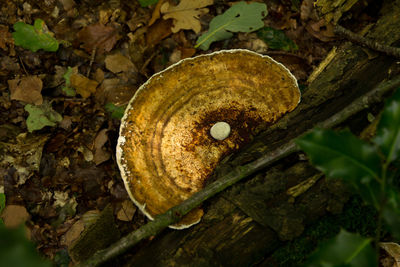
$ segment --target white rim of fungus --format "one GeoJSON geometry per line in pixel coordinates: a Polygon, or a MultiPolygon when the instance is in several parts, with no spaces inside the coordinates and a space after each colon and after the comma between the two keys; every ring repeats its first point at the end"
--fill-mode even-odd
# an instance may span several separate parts
{"type": "Polygon", "coordinates": [[[221,141],[225,139],[230,135],[231,129],[230,125],[228,123],[224,122],[216,122],[210,129],[210,135],[215,139],[221,141]]]}
{"type": "MultiPolygon", "coordinates": [[[[126,170],[124,165],[122,162],[122,147],[126,140],[124,136],[121,136],[122,129],[125,128],[126,120],[128,112],[127,111],[131,109],[132,104],[135,100],[138,94],[140,94],[152,80],[161,78],[163,75],[163,73],[187,61],[191,61],[201,57],[209,57],[217,54],[230,53],[243,52],[252,54],[263,58],[267,58],[278,65],[283,68],[299,90],[297,80],[290,70],[281,63],[275,60],[267,55],[263,55],[250,50],[244,49],[232,49],[228,50],[221,50],[207,54],[204,54],[193,57],[183,59],[173,64],[161,71],[152,75],[147,81],[140,86],[131,99],[128,104],[124,112],[120,125],[118,143],[117,141],[116,156],[117,164],[119,168],[121,175],[125,185],[126,190],[131,199],[141,212],[147,216],[150,220],[154,220],[154,217],[149,213],[145,210],[146,203],[142,204],[137,201],[130,190],[128,178],[129,176],[129,170],[126,170]]],[[[185,225],[170,225],[169,228],[176,229],[183,229],[188,228],[200,222],[201,218],[199,220],[191,224],[185,225]]],[[[300,92],[298,104],[301,99],[301,94],[300,92]]]]}

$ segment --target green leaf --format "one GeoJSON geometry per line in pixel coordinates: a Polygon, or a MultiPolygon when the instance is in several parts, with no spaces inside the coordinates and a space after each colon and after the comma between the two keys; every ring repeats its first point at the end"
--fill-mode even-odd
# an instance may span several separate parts
{"type": "Polygon", "coordinates": [[[122,119],[124,112],[126,108],[126,106],[117,106],[112,103],[107,103],[105,106],[106,111],[110,113],[111,113],[111,117],[114,118],[118,119],[122,119]]]}
{"type": "Polygon", "coordinates": [[[67,96],[71,96],[72,97],[76,95],[76,92],[74,88],[70,87],[71,83],[70,82],[70,77],[73,72],[73,68],[69,67],[68,68],[66,72],[63,76],[63,77],[65,80],[65,85],[67,85],[63,87],[62,90],[67,96]]]}
{"type": "Polygon", "coordinates": [[[146,7],[150,5],[155,4],[159,1],[157,0],[138,0],[140,4],[142,7],[146,7]]]}
{"type": "Polygon", "coordinates": [[[27,104],[24,108],[28,113],[29,111],[29,115],[26,122],[29,132],[33,132],[32,131],[41,129],[46,126],[56,126],[56,123],[61,121],[62,120],[62,116],[58,113],[52,109],[51,105],[48,103],[43,103],[42,105],[34,106],[36,105],[27,104]]]}
{"type": "Polygon", "coordinates": [[[399,158],[400,150],[400,89],[398,89],[394,95],[386,102],[381,118],[378,125],[376,137],[373,140],[376,145],[378,145],[382,152],[386,157],[388,164],[394,160],[399,158]]]}
{"type": "Polygon", "coordinates": [[[17,229],[8,229],[1,225],[0,226],[0,266],[14,266],[45,267],[51,267],[52,265],[50,262],[40,257],[35,248],[34,244],[27,239],[25,235],[25,229],[21,227],[17,229]]]}
{"type": "Polygon", "coordinates": [[[266,4],[254,2],[249,4],[243,1],[234,5],[223,13],[223,14],[215,17],[210,23],[208,31],[199,37],[195,47],[203,50],[207,50],[212,42],[227,39],[233,36],[232,32],[250,32],[258,30],[264,26],[263,18],[267,15],[267,8],[266,4]]]}
{"type": "Polygon", "coordinates": [[[349,132],[345,131],[337,133],[331,130],[315,129],[310,133],[297,139],[296,142],[307,154],[310,158],[313,164],[330,178],[340,178],[351,183],[360,193],[364,200],[374,205],[375,207],[379,207],[379,201],[380,197],[379,186],[381,168],[379,156],[375,147],[359,139],[349,132]]]}
{"type": "Polygon", "coordinates": [[[33,26],[22,22],[17,22],[13,25],[15,32],[12,33],[16,45],[17,45],[35,52],[40,49],[53,52],[57,51],[59,45],[57,40],[48,32],[47,27],[44,22],[44,21],[40,19],[36,19],[33,26]]]}
{"type": "Polygon", "coordinates": [[[377,266],[377,259],[376,254],[371,245],[372,239],[362,237],[357,234],[350,233],[342,229],[340,233],[337,236],[321,245],[311,256],[306,266],[336,266],[373,267],[377,266]]]}
{"type": "Polygon", "coordinates": [[[268,27],[264,27],[257,32],[257,36],[261,39],[267,44],[270,49],[274,49],[287,51],[291,51],[298,50],[297,46],[292,40],[287,37],[283,31],[274,29],[275,28],[268,27]]]}
{"type": "Polygon", "coordinates": [[[400,239],[400,192],[399,190],[395,188],[390,186],[387,190],[387,195],[386,193],[387,201],[385,206],[384,206],[382,214],[384,219],[386,223],[389,227],[391,231],[391,233],[395,238],[400,239]]]}

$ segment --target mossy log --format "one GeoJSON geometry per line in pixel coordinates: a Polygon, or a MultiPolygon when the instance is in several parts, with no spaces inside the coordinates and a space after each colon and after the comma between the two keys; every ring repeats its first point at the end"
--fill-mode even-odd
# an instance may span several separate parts
{"type": "MultiPolygon", "coordinates": [[[[132,257],[128,265],[140,266],[247,266],[262,262],[287,241],[299,237],[308,226],[327,215],[340,213],[350,194],[344,185],[335,180],[327,180],[321,177],[316,170],[305,161],[300,160],[298,154],[294,154],[252,177],[234,186],[204,204],[206,213],[200,224],[185,230],[166,230],[154,239],[141,247],[132,257]]],[[[234,167],[251,161],[291,140],[344,108],[355,99],[369,91],[381,82],[399,74],[400,68],[395,59],[384,55],[374,53],[351,43],[345,43],[332,51],[324,65],[303,93],[302,100],[298,108],[286,116],[257,138],[246,149],[226,160],[215,173],[215,179],[226,173],[234,167]]],[[[396,45],[400,39],[400,1],[385,1],[382,10],[383,15],[369,31],[367,36],[387,45],[396,45]]],[[[358,134],[360,125],[367,125],[368,121],[365,114],[361,114],[344,125],[349,127],[358,134]]]]}

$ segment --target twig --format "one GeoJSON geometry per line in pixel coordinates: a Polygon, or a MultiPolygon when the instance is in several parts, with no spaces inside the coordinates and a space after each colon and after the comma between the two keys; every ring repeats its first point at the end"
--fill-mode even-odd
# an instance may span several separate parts
{"type": "MultiPolygon", "coordinates": [[[[97,252],[87,261],[78,266],[97,266],[121,254],[142,240],[157,234],[170,225],[176,222],[186,214],[206,200],[246,177],[299,150],[293,139],[292,140],[279,148],[266,154],[260,158],[246,165],[237,167],[232,171],[207,186],[180,204],[170,209],[165,213],[158,216],[152,221],[133,232],[122,238],[108,248],[97,252]]],[[[352,116],[361,111],[370,105],[382,101],[385,94],[399,86],[400,86],[400,75],[392,80],[382,83],[371,91],[355,100],[347,107],[323,122],[317,125],[318,127],[331,128],[339,125],[352,116]]]]}
{"type": "Polygon", "coordinates": [[[19,59],[24,71],[25,72],[28,77],[29,75],[29,74],[26,69],[24,64],[20,56],[18,56],[19,59]]]}
{"type": "Polygon", "coordinates": [[[91,58],[89,64],[88,70],[87,71],[86,76],[88,79],[92,68],[93,63],[94,63],[96,52],[96,47],[94,47],[91,54],[91,58]]]}
{"type": "Polygon", "coordinates": [[[394,57],[399,58],[400,58],[400,48],[395,47],[386,45],[384,45],[371,39],[367,38],[364,37],[358,34],[354,33],[339,25],[336,25],[334,29],[335,33],[341,35],[351,41],[376,51],[381,52],[394,57]]]}

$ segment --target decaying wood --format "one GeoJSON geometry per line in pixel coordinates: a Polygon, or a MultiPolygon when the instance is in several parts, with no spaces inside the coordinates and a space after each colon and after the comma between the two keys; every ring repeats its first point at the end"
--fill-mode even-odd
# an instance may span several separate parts
{"type": "MultiPolygon", "coordinates": [[[[310,187],[297,197],[287,194],[287,190],[316,175],[317,171],[305,161],[299,161],[295,154],[274,164],[270,169],[255,173],[252,178],[238,184],[218,195],[205,205],[206,214],[200,224],[183,231],[167,230],[163,232],[148,244],[140,249],[133,257],[130,264],[136,266],[201,266],[247,266],[261,261],[269,255],[286,240],[291,240],[299,236],[308,225],[328,213],[339,213],[350,194],[340,182],[322,179],[317,179],[310,187]]],[[[238,166],[251,162],[285,145],[291,140],[342,110],[359,97],[365,94],[386,80],[390,80],[399,73],[399,66],[394,58],[383,55],[370,59],[364,49],[349,42],[337,48],[331,61],[312,82],[303,94],[301,103],[297,109],[286,116],[264,133],[256,138],[254,142],[241,153],[232,157],[219,167],[214,178],[222,177],[238,166]]],[[[384,15],[369,32],[368,36],[389,46],[400,39],[400,22],[396,17],[400,12],[400,1],[388,1],[382,11],[384,15]]],[[[129,248],[115,246],[115,250],[129,248]]],[[[162,228],[151,232],[155,234],[162,228]]]]}

